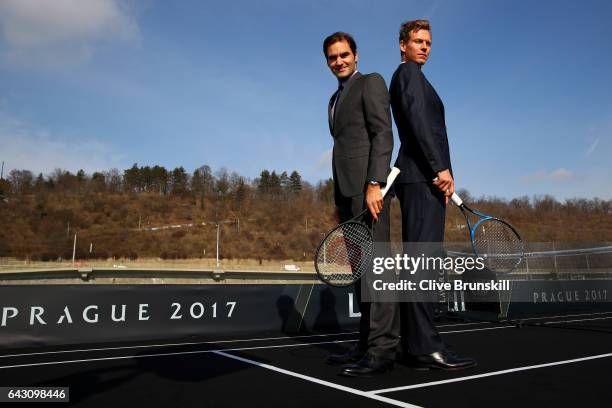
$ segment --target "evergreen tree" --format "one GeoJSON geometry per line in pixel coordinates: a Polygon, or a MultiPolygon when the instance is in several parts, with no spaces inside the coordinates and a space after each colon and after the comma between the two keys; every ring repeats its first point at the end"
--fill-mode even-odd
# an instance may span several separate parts
{"type": "Polygon", "coordinates": [[[248,187],[243,177],[238,177],[234,183],[233,190],[235,195],[234,199],[235,203],[235,209],[239,212],[242,207],[242,205],[246,198],[248,193],[248,187]]]}
{"type": "Polygon", "coordinates": [[[294,170],[291,174],[289,178],[289,189],[292,193],[296,193],[302,190],[302,183],[301,176],[298,172],[294,170]]]}
{"type": "Polygon", "coordinates": [[[34,183],[34,187],[37,192],[41,192],[44,190],[45,186],[45,181],[44,177],[42,173],[39,173],[34,183]]]}
{"type": "Polygon", "coordinates": [[[92,191],[97,192],[101,192],[105,191],[106,187],[105,177],[103,173],[99,172],[94,172],[92,175],[90,182],[90,187],[92,191]]]}
{"type": "Polygon", "coordinates": [[[229,192],[230,188],[230,178],[227,169],[223,167],[217,172],[216,176],[215,191],[221,194],[221,195],[225,195],[229,192]]]}
{"type": "Polygon", "coordinates": [[[168,183],[169,175],[167,170],[163,166],[155,165],[152,169],[152,189],[159,192],[160,195],[167,194],[168,190],[168,183]]]}
{"type": "MultiPolygon", "coordinates": [[[[200,199],[200,207],[203,211],[204,207],[204,200],[206,188],[205,183],[205,177],[203,173],[202,168],[197,168],[199,169],[194,170],[193,174],[191,178],[191,187],[192,195],[195,201],[196,197],[200,199]]],[[[196,203],[194,202],[194,206],[196,203]]]]}
{"type": "Polygon", "coordinates": [[[87,181],[87,176],[84,170],[80,168],[76,174],[77,181],[80,183],[85,183],[83,182],[87,181]]]}
{"type": "Polygon", "coordinates": [[[317,192],[320,200],[324,202],[331,203],[334,201],[334,186],[333,179],[329,178],[328,180],[319,182],[317,188],[317,192]]]}
{"type": "Polygon", "coordinates": [[[260,177],[257,186],[258,193],[265,195],[269,193],[270,189],[270,172],[266,169],[265,169],[260,173],[260,177]]]}
{"type": "Polygon", "coordinates": [[[276,173],[274,170],[273,170],[269,178],[269,193],[274,196],[278,196],[281,191],[281,187],[280,178],[276,173]]]}
{"type": "Polygon", "coordinates": [[[145,166],[140,169],[140,184],[143,192],[144,191],[150,191],[153,189],[154,183],[153,172],[150,166],[145,166]]]}
{"type": "Polygon", "coordinates": [[[175,168],[172,172],[171,176],[172,190],[172,194],[177,195],[185,195],[188,191],[189,180],[188,179],[188,175],[185,170],[182,166],[175,168]]]}
{"type": "Polygon", "coordinates": [[[124,190],[131,192],[136,192],[140,191],[141,182],[140,181],[141,177],[140,176],[140,170],[137,164],[138,163],[134,163],[132,167],[129,169],[124,170],[123,176],[123,180],[124,190]]]}
{"type": "Polygon", "coordinates": [[[193,173],[191,179],[190,187],[193,194],[199,196],[203,194],[204,190],[204,177],[201,172],[200,169],[196,169],[193,173]]]}

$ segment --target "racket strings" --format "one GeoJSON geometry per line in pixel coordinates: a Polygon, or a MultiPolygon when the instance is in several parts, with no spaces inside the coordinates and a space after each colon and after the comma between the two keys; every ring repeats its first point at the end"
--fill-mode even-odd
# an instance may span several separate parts
{"type": "Polygon", "coordinates": [[[346,285],[356,281],[365,273],[371,262],[373,245],[370,232],[366,226],[357,222],[350,222],[341,225],[331,232],[320,245],[315,259],[318,273],[322,279],[326,282],[337,285],[346,285]]]}
{"type": "Polygon", "coordinates": [[[476,254],[484,258],[486,266],[492,271],[501,272],[510,272],[519,264],[523,256],[524,250],[523,242],[514,230],[510,226],[499,220],[487,220],[478,225],[474,234],[474,247],[476,254]]]}

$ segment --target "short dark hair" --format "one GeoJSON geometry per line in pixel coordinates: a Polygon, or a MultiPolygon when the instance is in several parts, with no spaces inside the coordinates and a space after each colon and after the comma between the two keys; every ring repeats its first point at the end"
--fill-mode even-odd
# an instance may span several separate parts
{"type": "Polygon", "coordinates": [[[423,19],[419,19],[415,20],[407,21],[401,24],[399,32],[399,42],[406,42],[410,37],[409,33],[413,31],[426,30],[431,32],[430,24],[429,20],[423,19]]]}
{"type": "Polygon", "coordinates": [[[353,54],[357,55],[357,47],[356,43],[354,39],[350,34],[343,32],[336,32],[324,39],[323,45],[323,52],[325,57],[327,58],[327,51],[328,47],[337,42],[343,41],[347,42],[353,54]]]}

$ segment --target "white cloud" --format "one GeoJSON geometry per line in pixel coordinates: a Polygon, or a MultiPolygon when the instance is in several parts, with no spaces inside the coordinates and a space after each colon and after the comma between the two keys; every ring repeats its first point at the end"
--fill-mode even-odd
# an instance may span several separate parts
{"type": "Polygon", "coordinates": [[[5,47],[2,56],[3,60],[15,64],[28,64],[65,65],[87,61],[93,53],[95,45],[101,41],[117,40],[130,43],[137,43],[141,37],[138,25],[119,0],[3,0],[0,4],[0,30],[5,47]]]}
{"type": "Polygon", "coordinates": [[[56,168],[61,168],[73,172],[82,169],[89,173],[96,171],[105,171],[115,167],[124,167],[124,156],[115,151],[111,146],[93,138],[62,138],[17,119],[0,112],[0,160],[5,161],[5,174],[12,169],[29,170],[36,174],[40,173],[47,174],[51,172],[56,168]]]}
{"type": "Polygon", "coordinates": [[[330,148],[322,153],[319,157],[315,165],[315,170],[319,172],[320,171],[331,171],[332,160],[333,148],[330,148]]]}
{"type": "Polygon", "coordinates": [[[574,178],[574,173],[571,171],[564,168],[560,168],[549,172],[545,171],[540,171],[527,175],[521,177],[522,182],[529,182],[552,181],[562,181],[574,178]]]}
{"type": "Polygon", "coordinates": [[[599,138],[596,138],[591,144],[586,151],[584,155],[584,157],[588,157],[589,156],[594,152],[598,145],[600,140],[599,138]]]}

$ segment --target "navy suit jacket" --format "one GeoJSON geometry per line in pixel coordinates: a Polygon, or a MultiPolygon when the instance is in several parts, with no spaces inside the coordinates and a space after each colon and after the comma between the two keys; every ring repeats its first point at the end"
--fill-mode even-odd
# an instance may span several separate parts
{"type": "Polygon", "coordinates": [[[394,73],[390,86],[391,105],[401,144],[395,166],[401,170],[397,181],[401,183],[430,182],[434,179],[439,171],[447,169],[452,172],[448,141],[445,122],[444,106],[435,90],[423,74],[419,65],[410,60],[401,64],[394,73]]]}

